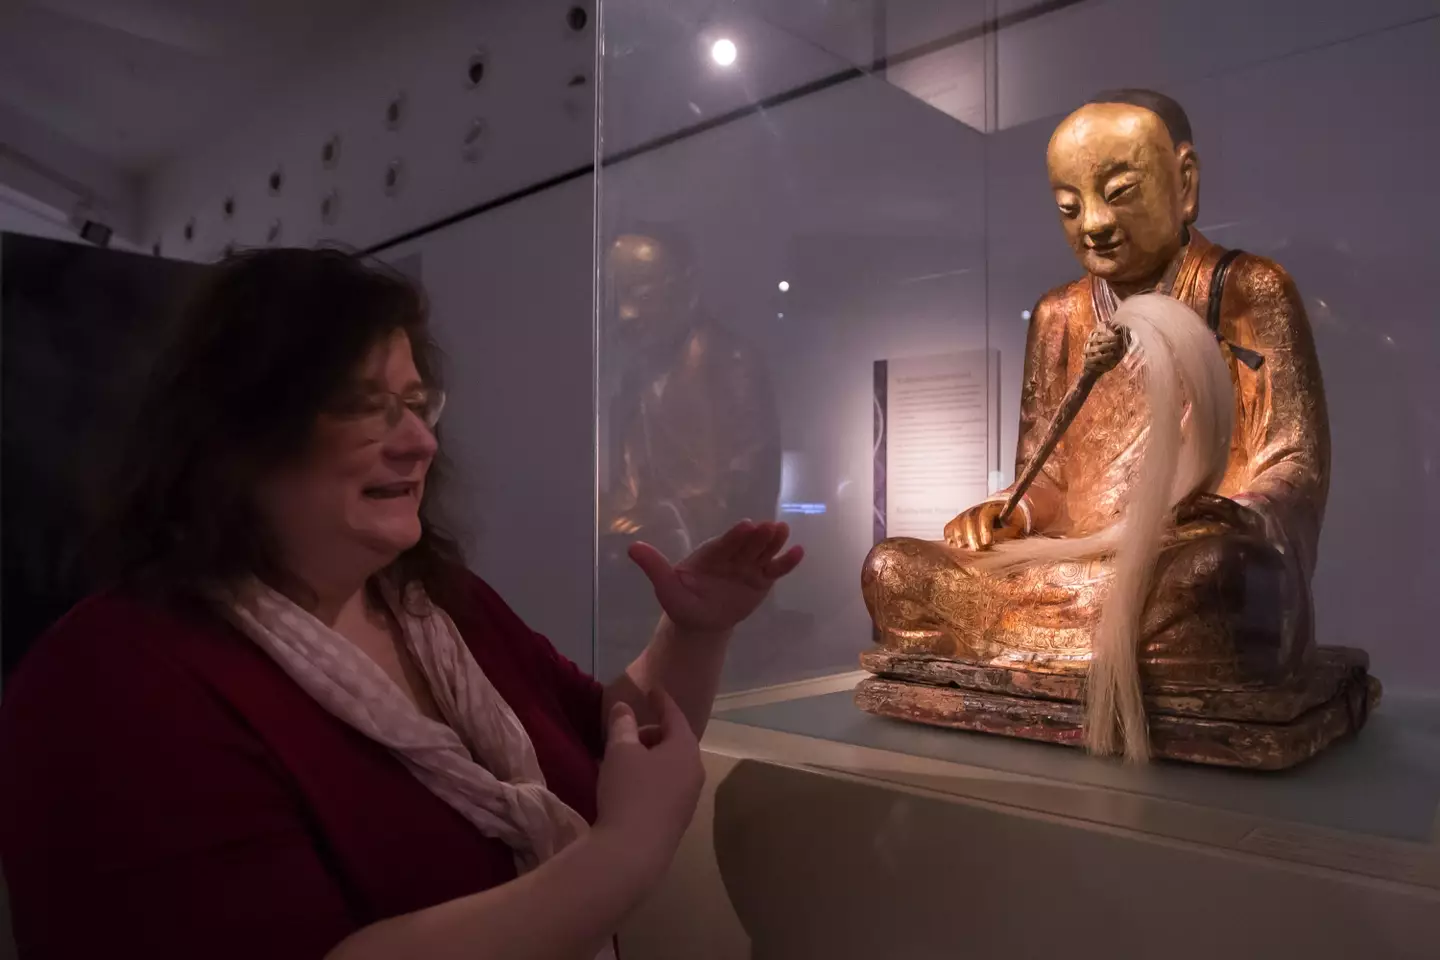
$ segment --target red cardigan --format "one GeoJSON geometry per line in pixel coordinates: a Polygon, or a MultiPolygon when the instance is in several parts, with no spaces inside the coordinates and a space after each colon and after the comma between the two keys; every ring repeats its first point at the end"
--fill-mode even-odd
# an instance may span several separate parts
{"type": "MultiPolygon", "coordinates": [[[[419,783],[394,756],[321,708],[254,644],[218,617],[184,616],[113,594],[86,600],[54,627],[28,656],[0,706],[0,861],[10,893],[15,934],[24,960],[113,956],[221,960],[315,960],[362,926],[502,884],[515,876],[511,851],[487,837],[419,783]]],[[[448,610],[482,668],[525,725],[551,790],[593,823],[598,760],[603,750],[602,688],[521,621],[485,583],[470,578],[467,609],[448,610]]]]}

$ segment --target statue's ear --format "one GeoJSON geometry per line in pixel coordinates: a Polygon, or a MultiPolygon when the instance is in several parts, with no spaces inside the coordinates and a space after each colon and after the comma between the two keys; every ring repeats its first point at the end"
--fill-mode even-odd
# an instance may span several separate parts
{"type": "Polygon", "coordinates": [[[1177,149],[1177,156],[1179,163],[1179,179],[1184,224],[1193,224],[1198,218],[1200,187],[1200,167],[1198,155],[1192,143],[1184,142],[1177,149]]]}

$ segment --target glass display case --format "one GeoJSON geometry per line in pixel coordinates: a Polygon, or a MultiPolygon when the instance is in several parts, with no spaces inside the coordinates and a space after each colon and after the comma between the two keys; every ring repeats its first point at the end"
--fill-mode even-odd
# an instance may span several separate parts
{"type": "MultiPolygon", "coordinates": [[[[724,685],[729,692],[856,670],[870,626],[858,589],[860,565],[875,536],[875,363],[934,363],[967,379],[963,440],[948,451],[955,469],[931,495],[958,503],[982,497],[998,479],[1001,437],[987,427],[1001,412],[993,389],[1003,381],[1008,351],[992,348],[987,320],[984,42],[963,46],[977,88],[949,93],[961,121],[871,71],[876,27],[867,4],[733,4],[723,19],[705,15],[710,5],[607,4],[600,118],[598,385],[599,520],[598,665],[602,675],[624,666],[647,638],[655,603],[622,549],[632,536],[650,539],[673,557],[743,518],[785,520],[809,556],[734,643],[724,685]]],[[[890,494],[927,479],[891,477],[890,494]]],[[[891,30],[894,44],[917,42],[891,30]]]]}
{"type": "MultiPolygon", "coordinates": [[[[675,558],[741,519],[786,521],[808,557],[733,639],[714,734],[803,763],[897,777],[919,757],[979,798],[1074,816],[1077,794],[1127,798],[1123,804],[1086,800],[1088,817],[1275,857],[1321,863],[1440,889],[1432,838],[1440,822],[1440,647],[1431,640],[1439,617],[1440,432],[1432,370],[1440,354],[1429,275],[1437,260],[1429,229],[1440,211],[1427,163],[1439,146],[1440,5],[1429,2],[1210,2],[1008,2],[605,0],[596,154],[597,670],[614,674],[644,646],[659,608],[625,547],[643,538],[675,558]],[[1240,282],[1281,301],[1309,334],[1322,376],[1286,403],[1285,364],[1309,350],[1305,342],[1257,340],[1269,368],[1247,368],[1270,393],[1241,401],[1234,414],[1255,473],[1268,469],[1266,440],[1315,417],[1309,478],[1286,475],[1290,487],[1310,483],[1319,559],[1301,534],[1276,551],[1312,585],[1315,644],[1367,651],[1369,676],[1337,701],[1326,753],[1269,776],[1180,764],[1129,765],[1046,744],[897,722],[856,705],[863,656],[882,648],[861,584],[868,555],[884,539],[938,540],[961,511],[1010,490],[1037,447],[1026,399],[1037,391],[1032,331],[1086,270],[1067,244],[1065,187],[1047,169],[1047,146],[1061,121],[1100,93],[1124,88],[1156,90],[1184,106],[1204,195],[1183,250],[1242,248],[1240,282]],[[1361,839],[1365,852],[1300,842],[1290,829],[1361,839]]],[[[1228,365],[1245,364],[1246,331],[1217,326],[1228,365]]],[[[1230,500],[1269,518],[1263,498],[1221,485],[1230,500]]],[[[1104,256],[1108,239],[1077,239],[1104,256]]],[[[1265,592],[1247,572],[1241,590],[1265,592]]]]}

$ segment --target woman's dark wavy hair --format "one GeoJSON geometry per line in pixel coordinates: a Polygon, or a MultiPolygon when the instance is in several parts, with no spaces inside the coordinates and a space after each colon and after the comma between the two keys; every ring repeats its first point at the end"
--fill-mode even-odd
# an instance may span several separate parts
{"type": "MultiPolygon", "coordinates": [[[[428,305],[422,291],[402,274],[339,249],[266,249],[237,253],[218,263],[189,300],[139,399],[137,414],[116,459],[114,476],[103,492],[95,534],[87,550],[102,584],[198,600],[209,587],[252,574],[272,583],[286,583],[275,538],[256,511],[253,494],[261,476],[305,452],[320,413],[343,390],[372,349],[399,330],[408,336],[422,380],[440,386],[440,355],[428,328],[428,305]]],[[[431,466],[420,511],[422,537],[386,571],[403,587],[418,581],[438,601],[462,560],[458,545],[437,525],[435,505],[442,488],[442,462],[431,466]]]]}

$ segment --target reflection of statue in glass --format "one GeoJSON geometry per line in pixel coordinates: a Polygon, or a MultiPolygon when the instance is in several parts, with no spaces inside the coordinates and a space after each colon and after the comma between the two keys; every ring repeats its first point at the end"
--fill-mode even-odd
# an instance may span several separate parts
{"type": "MultiPolygon", "coordinates": [[[[1187,118],[1177,103],[1149,91],[1118,91],[1084,106],[1062,122],[1050,140],[1046,163],[1063,228],[1087,275],[1046,295],[1033,312],[1025,356],[1016,475],[1029,463],[1088,354],[1118,349],[1111,315],[1133,293],[1157,292],[1175,298],[1215,325],[1234,388],[1234,427],[1226,469],[1217,490],[1181,502],[1152,573],[1135,640],[1154,752],[1162,756],[1256,767],[1283,767],[1311,755],[1361,722],[1376,690],[1368,690],[1363,653],[1315,648],[1310,588],[1329,480],[1329,438],[1325,396],[1305,309],[1290,277],[1271,260],[1214,246],[1192,226],[1198,214],[1200,169],[1187,118]]],[[[998,523],[1008,490],[963,512],[944,528],[944,541],[888,540],[874,547],[863,572],[863,592],[882,646],[864,656],[865,667],[881,676],[863,683],[857,699],[867,710],[942,725],[1069,743],[1081,742],[1083,685],[1111,576],[1109,559],[1035,565],[1004,575],[976,569],[977,557],[997,542],[1030,536],[1081,537],[1121,519],[1147,437],[1149,421],[1135,364],[1122,363],[1100,378],[1014,512],[998,523]]]]}
{"type": "Polygon", "coordinates": [[[698,292],[697,264],[687,237],[671,225],[628,224],[614,232],[604,254],[605,313],[601,325],[599,401],[599,624],[602,654],[620,666],[634,658],[648,637],[656,614],[653,590],[626,555],[629,545],[644,540],[672,557],[681,556],[742,520],[775,520],[779,496],[781,461],[778,416],[767,370],[759,351],[722,325],[705,310],[698,292]]]}
{"type": "Polygon", "coordinates": [[[605,322],[602,361],[602,463],[601,536],[643,540],[680,556],[744,518],[757,521],[774,519],[778,499],[781,461],[777,414],[768,375],[757,351],[703,312],[697,289],[694,258],[684,236],[663,225],[644,225],[620,232],[608,247],[606,259],[610,313],[605,322]]]}

